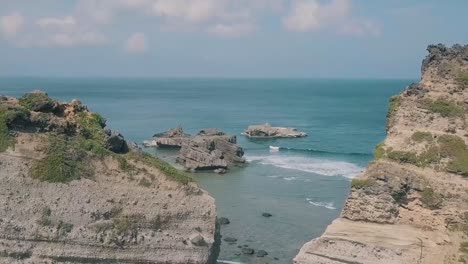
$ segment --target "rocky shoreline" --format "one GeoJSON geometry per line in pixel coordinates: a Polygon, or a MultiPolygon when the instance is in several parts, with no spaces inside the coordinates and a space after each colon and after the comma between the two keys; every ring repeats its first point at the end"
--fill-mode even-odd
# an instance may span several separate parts
{"type": "Polygon", "coordinates": [[[305,137],[308,135],[304,132],[299,131],[295,128],[283,127],[275,127],[268,123],[257,125],[252,125],[247,128],[242,134],[250,138],[293,138],[305,137]]]}
{"type": "Polygon", "coordinates": [[[417,84],[412,84],[400,94],[391,98],[387,119],[387,138],[375,148],[375,159],[363,174],[352,181],[351,191],[341,214],[326,230],[322,236],[304,245],[294,260],[294,264],[337,264],[348,263],[415,264],[468,263],[468,178],[468,136],[466,123],[468,116],[468,46],[455,45],[451,49],[439,44],[428,46],[429,53],[422,63],[422,80],[417,84]]]}

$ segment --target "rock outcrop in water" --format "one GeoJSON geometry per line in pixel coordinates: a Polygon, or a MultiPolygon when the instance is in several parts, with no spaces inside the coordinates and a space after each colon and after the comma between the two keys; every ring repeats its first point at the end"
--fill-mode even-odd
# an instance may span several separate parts
{"type": "Polygon", "coordinates": [[[442,45],[433,45],[428,48],[429,54],[422,64],[422,79],[420,83],[411,85],[400,94],[391,98],[387,121],[387,138],[375,149],[375,160],[362,175],[352,181],[351,191],[340,217],[330,225],[322,236],[304,245],[293,262],[297,264],[334,264],[349,263],[416,264],[468,263],[468,164],[468,46],[456,46],[449,48],[442,45]]]}
{"type": "Polygon", "coordinates": [[[188,141],[183,143],[177,161],[189,170],[217,170],[222,173],[219,169],[225,170],[232,166],[245,163],[245,159],[243,157],[244,153],[243,149],[236,144],[236,136],[227,135],[223,132],[216,129],[206,129],[200,131],[197,135],[188,141]]]}
{"type": "Polygon", "coordinates": [[[308,134],[301,132],[294,128],[284,127],[274,127],[267,123],[264,124],[256,125],[252,125],[247,128],[242,134],[248,137],[253,138],[293,138],[304,137],[308,134]]]}
{"type": "Polygon", "coordinates": [[[35,92],[18,99],[0,95],[0,204],[0,263],[210,263],[216,263],[220,241],[214,199],[183,174],[168,164],[148,154],[143,153],[124,140],[122,135],[104,130],[105,121],[100,115],[91,112],[76,99],[70,103],[62,103],[49,98],[45,93],[35,92]]]}
{"type": "Polygon", "coordinates": [[[181,148],[176,162],[184,166],[187,170],[193,171],[202,170],[207,170],[219,173],[225,173],[228,168],[236,165],[245,163],[245,159],[243,158],[244,152],[242,148],[236,144],[237,140],[236,136],[228,135],[220,130],[211,128],[201,130],[197,135],[192,137],[188,134],[184,133],[182,128],[179,127],[163,133],[155,134],[153,140],[143,142],[146,147],[170,147],[181,148]]]}

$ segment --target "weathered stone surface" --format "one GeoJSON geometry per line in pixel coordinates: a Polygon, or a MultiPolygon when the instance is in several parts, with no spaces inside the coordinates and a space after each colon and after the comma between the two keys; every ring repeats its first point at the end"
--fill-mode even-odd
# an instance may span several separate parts
{"type": "Polygon", "coordinates": [[[301,132],[294,128],[282,127],[274,127],[267,123],[264,124],[256,125],[252,125],[247,128],[242,134],[248,137],[253,138],[291,138],[304,137],[308,134],[301,132]]]}
{"type": "Polygon", "coordinates": [[[184,132],[182,128],[183,127],[176,127],[178,128],[171,129],[165,132],[157,134],[154,135],[152,140],[143,142],[145,143],[143,144],[148,147],[171,147],[178,148],[182,147],[182,144],[190,140],[190,135],[185,133],[184,132]]]}
{"type": "Polygon", "coordinates": [[[189,170],[209,170],[226,169],[237,164],[245,163],[243,156],[244,153],[242,148],[235,144],[236,142],[236,137],[234,136],[227,135],[223,132],[212,129],[205,129],[182,145],[177,161],[189,170]]]}

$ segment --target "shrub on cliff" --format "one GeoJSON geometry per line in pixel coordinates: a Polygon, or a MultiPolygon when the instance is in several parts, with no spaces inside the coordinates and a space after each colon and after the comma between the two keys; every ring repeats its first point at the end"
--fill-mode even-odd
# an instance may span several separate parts
{"type": "Polygon", "coordinates": [[[33,177],[42,181],[53,182],[60,182],[65,183],[83,177],[87,178],[92,176],[92,167],[87,163],[88,158],[86,152],[76,144],[76,141],[57,135],[49,135],[47,144],[46,155],[44,158],[36,162],[33,167],[31,172],[33,177]]]}
{"type": "Polygon", "coordinates": [[[468,71],[462,71],[457,75],[456,80],[462,89],[464,89],[468,88],[468,71]]]}
{"type": "Polygon", "coordinates": [[[375,182],[374,180],[370,179],[360,179],[354,178],[351,183],[351,187],[355,189],[362,189],[374,186],[375,182]]]}
{"type": "Polygon", "coordinates": [[[6,105],[0,105],[0,152],[5,151],[10,146],[14,145],[14,138],[10,137],[9,125],[14,122],[20,120],[26,120],[28,115],[28,111],[21,107],[6,105]]]}
{"type": "Polygon", "coordinates": [[[439,209],[441,207],[443,200],[442,195],[436,192],[433,189],[429,188],[425,188],[421,194],[421,201],[425,207],[426,207],[433,210],[435,209],[439,209]]]}
{"type": "Polygon", "coordinates": [[[51,112],[53,111],[56,104],[57,103],[46,94],[48,93],[46,93],[38,91],[36,92],[28,93],[22,96],[19,100],[20,105],[31,111],[44,112],[51,112]]]}
{"type": "Polygon", "coordinates": [[[401,100],[400,96],[396,95],[390,98],[389,105],[389,109],[387,113],[387,129],[391,126],[395,115],[398,109],[401,105],[401,100]]]}
{"type": "Polygon", "coordinates": [[[432,134],[429,132],[424,132],[418,131],[414,133],[413,134],[411,137],[412,140],[416,142],[422,142],[426,141],[427,142],[431,142],[433,139],[432,134]]]}
{"type": "Polygon", "coordinates": [[[441,99],[438,99],[434,101],[429,99],[425,100],[422,107],[432,112],[437,113],[444,117],[458,117],[462,116],[464,112],[463,108],[455,103],[441,99]]]}

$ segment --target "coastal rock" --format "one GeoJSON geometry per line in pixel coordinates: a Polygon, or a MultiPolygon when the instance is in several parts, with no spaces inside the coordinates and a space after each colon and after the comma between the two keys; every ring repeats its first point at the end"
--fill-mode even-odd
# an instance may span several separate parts
{"type": "Polygon", "coordinates": [[[169,130],[165,132],[156,134],[153,136],[153,140],[144,142],[144,145],[148,147],[163,147],[178,148],[182,147],[182,145],[190,140],[190,135],[185,133],[184,132],[182,128],[183,127],[178,127],[169,130]]]}
{"type": "MultiPolygon", "coordinates": [[[[29,102],[35,102],[35,97],[28,97],[28,104],[11,97],[0,100],[0,127],[9,133],[0,133],[0,233],[0,263],[157,263],[176,263],[215,264],[221,243],[214,199],[186,176],[173,168],[148,154],[135,151],[129,156],[100,151],[109,143],[104,139],[113,133],[103,130],[105,120],[76,101],[71,103],[56,103],[57,107],[51,112],[41,112],[29,110],[29,102]]],[[[122,146],[123,136],[115,134],[116,146],[122,146]]],[[[30,109],[45,111],[43,107],[30,109]]]]}
{"type": "Polygon", "coordinates": [[[233,243],[237,242],[237,239],[232,237],[225,237],[223,240],[229,243],[233,243]]]}
{"type": "Polygon", "coordinates": [[[422,63],[422,78],[420,83],[410,85],[401,94],[391,98],[387,121],[387,138],[376,147],[374,160],[363,174],[352,180],[350,193],[339,218],[329,225],[322,236],[304,245],[294,260],[294,264],[335,263],[428,264],[454,263],[468,258],[467,252],[459,249],[465,245],[468,227],[468,182],[465,177],[468,173],[467,161],[468,149],[468,139],[465,135],[468,112],[465,103],[468,99],[468,46],[455,45],[451,48],[440,44],[428,46],[429,53],[422,63]]]}
{"type": "Polygon", "coordinates": [[[120,133],[108,130],[106,130],[107,137],[106,140],[106,148],[112,151],[112,152],[121,154],[126,153],[130,150],[124,138],[120,133]]]}
{"type": "Polygon", "coordinates": [[[228,218],[224,217],[220,217],[218,220],[219,224],[221,225],[225,225],[230,224],[230,220],[228,218]]]}
{"type": "Polygon", "coordinates": [[[263,215],[262,216],[267,218],[272,217],[272,214],[265,212],[261,214],[263,215]]]}
{"type": "Polygon", "coordinates": [[[183,143],[177,161],[187,169],[195,171],[196,170],[214,170],[221,169],[225,170],[234,165],[245,163],[245,159],[243,157],[244,153],[242,148],[236,145],[236,137],[225,134],[225,133],[215,129],[206,129],[202,131],[188,141],[183,143]]]}
{"type": "Polygon", "coordinates": [[[264,257],[268,255],[268,252],[264,250],[258,250],[256,256],[259,257],[264,257]]]}
{"type": "Polygon", "coordinates": [[[255,250],[251,248],[245,247],[243,248],[242,248],[241,252],[243,253],[241,254],[248,255],[253,255],[255,252],[255,250]]]}
{"type": "Polygon", "coordinates": [[[304,137],[308,134],[301,132],[294,128],[284,127],[274,127],[267,123],[264,124],[256,125],[252,125],[247,128],[242,134],[248,137],[253,138],[293,138],[304,137]]]}

